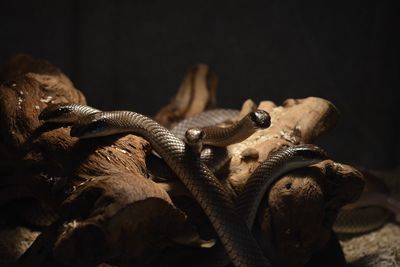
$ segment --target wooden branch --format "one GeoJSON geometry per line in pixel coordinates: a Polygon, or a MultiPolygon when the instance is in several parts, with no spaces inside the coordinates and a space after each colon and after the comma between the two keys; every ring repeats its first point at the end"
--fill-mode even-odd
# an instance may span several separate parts
{"type": "Polygon", "coordinates": [[[160,110],[155,117],[155,120],[168,128],[178,121],[186,117],[191,116],[211,108],[215,108],[216,104],[216,91],[218,79],[215,73],[211,71],[207,65],[199,64],[188,70],[184,78],[176,95],[172,98],[171,102],[160,110]]]}
{"type": "Polygon", "coordinates": [[[269,112],[271,117],[271,126],[267,129],[258,131],[241,143],[228,146],[228,153],[232,158],[226,176],[228,181],[235,190],[239,192],[252,171],[257,167],[259,163],[267,159],[269,154],[283,146],[305,143],[311,142],[324,133],[331,129],[335,125],[337,117],[337,111],[333,104],[321,98],[310,97],[305,99],[295,100],[291,99],[284,102],[283,106],[276,107],[272,102],[262,101],[258,108],[269,112]]]}

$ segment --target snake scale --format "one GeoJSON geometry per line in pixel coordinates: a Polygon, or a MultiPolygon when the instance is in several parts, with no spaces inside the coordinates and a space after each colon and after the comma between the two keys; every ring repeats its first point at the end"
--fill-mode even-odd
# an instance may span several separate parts
{"type": "Polygon", "coordinates": [[[178,123],[170,129],[172,133],[180,139],[184,138],[187,130],[194,127],[201,128],[216,125],[232,119],[240,115],[240,111],[232,109],[214,109],[212,110],[208,110],[192,116],[184,119],[178,123]]]}

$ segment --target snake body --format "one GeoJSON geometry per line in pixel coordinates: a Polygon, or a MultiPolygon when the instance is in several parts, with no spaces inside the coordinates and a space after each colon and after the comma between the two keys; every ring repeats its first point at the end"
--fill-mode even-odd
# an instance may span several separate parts
{"type": "Polygon", "coordinates": [[[271,122],[269,114],[265,111],[261,110],[257,110],[248,114],[240,120],[227,127],[210,126],[201,128],[199,127],[190,128],[186,131],[185,136],[187,142],[191,145],[201,149],[203,144],[208,145],[219,147],[225,147],[231,144],[237,143],[243,141],[259,129],[264,129],[269,127],[271,122]]]}
{"type": "Polygon", "coordinates": [[[200,158],[203,163],[208,166],[209,169],[214,173],[215,173],[223,167],[230,159],[227,149],[223,148],[216,147],[204,146],[201,151],[200,154],[200,158]]]}
{"type": "MultiPolygon", "coordinates": [[[[239,195],[236,202],[236,210],[240,217],[244,218],[249,229],[252,230],[256,215],[263,197],[267,194],[272,185],[284,174],[294,170],[312,165],[328,158],[327,154],[319,147],[307,144],[284,148],[275,153],[259,165],[254,171],[247,181],[242,192],[239,195]]],[[[220,250],[216,250],[214,257],[220,262],[224,262],[224,253],[220,250]]]]}
{"type": "MultiPolygon", "coordinates": [[[[248,114],[240,120],[227,127],[209,126],[201,128],[197,127],[187,129],[185,135],[185,140],[196,153],[200,154],[201,159],[210,169],[214,173],[220,169],[230,158],[225,147],[229,145],[243,141],[259,129],[264,129],[270,126],[271,120],[269,114],[261,109],[248,114]]],[[[198,119],[202,118],[201,113],[198,115],[198,119]]],[[[207,116],[211,116],[208,113],[207,116]]]]}
{"type": "Polygon", "coordinates": [[[237,215],[230,195],[213,174],[190,149],[187,145],[161,125],[147,117],[134,112],[124,111],[114,111],[95,113],[81,118],[72,128],[70,134],[81,138],[91,138],[123,133],[133,133],[141,136],[148,140],[153,148],[165,161],[169,166],[177,175],[199,204],[209,219],[221,241],[234,266],[270,266],[269,262],[262,253],[260,248],[242,219],[237,215]]]}
{"type": "MultiPolygon", "coordinates": [[[[181,140],[189,127],[207,127],[199,128],[199,139],[201,143],[220,144],[229,136],[239,136],[243,139],[243,129],[249,128],[244,124],[236,123],[237,129],[233,131],[220,130],[210,126],[215,123],[220,123],[238,115],[238,111],[230,110],[222,118],[218,116],[218,112],[206,114],[206,112],[199,114],[196,118],[177,125],[173,130],[177,136],[150,119],[138,113],[124,111],[100,112],[95,109],[85,109],[85,116],[71,129],[71,135],[83,138],[89,138],[122,133],[133,133],[141,135],[149,141],[154,149],[167,163],[174,171],[193,195],[208,216],[228,254],[235,266],[269,266],[269,262],[263,256],[247,228],[243,228],[243,223],[233,210],[233,204],[229,195],[216,179],[211,172],[181,140]],[[204,142],[206,135],[209,140],[219,140],[215,142],[204,142]],[[214,116],[219,118],[209,121],[214,116]],[[198,122],[204,121],[201,126],[198,122]],[[213,133],[207,135],[207,131],[213,133]]],[[[248,180],[243,191],[238,197],[236,210],[240,217],[245,218],[247,226],[251,229],[260,203],[265,194],[279,177],[292,170],[308,166],[328,158],[322,149],[312,145],[300,145],[287,148],[277,152],[259,165],[248,180]]],[[[214,150],[205,148],[201,152],[203,160],[207,159],[211,162],[215,160],[214,150]]],[[[72,114],[81,112],[76,106],[72,114]]],[[[355,227],[350,226],[348,231],[352,231],[355,227]]]]}
{"type": "Polygon", "coordinates": [[[384,208],[377,206],[366,207],[353,209],[342,208],[339,213],[333,226],[333,230],[337,233],[342,234],[352,234],[350,235],[366,233],[379,228],[385,224],[392,215],[384,208]]]}
{"type": "Polygon", "coordinates": [[[171,129],[171,133],[178,137],[179,139],[183,140],[185,136],[187,129],[196,127],[199,128],[216,125],[232,119],[232,118],[237,117],[240,113],[240,111],[232,109],[214,109],[212,110],[208,110],[187,118],[181,121],[172,128],[171,129]]]}
{"type": "Polygon", "coordinates": [[[263,197],[273,184],[275,182],[284,174],[292,170],[305,167],[319,162],[328,158],[325,152],[319,147],[312,145],[299,145],[297,146],[289,147],[275,153],[257,167],[247,181],[243,190],[239,196],[237,202],[237,208],[239,215],[246,219],[246,223],[251,230],[260,203],[263,197]]]}
{"type": "Polygon", "coordinates": [[[341,234],[359,234],[371,231],[379,228],[385,224],[392,215],[398,216],[400,213],[400,201],[393,196],[391,196],[384,192],[374,191],[365,191],[357,201],[357,202],[344,206],[340,211],[333,226],[334,231],[341,234]]]}
{"type": "MultiPolygon", "coordinates": [[[[288,148],[277,153],[260,165],[250,178],[238,200],[238,207],[234,208],[230,198],[210,171],[205,166],[194,153],[190,153],[186,145],[166,129],[150,119],[137,113],[122,111],[112,112],[95,112],[90,115],[82,117],[71,129],[71,135],[83,138],[89,138],[131,132],[138,134],[146,138],[153,147],[176,173],[195,198],[206,213],[214,227],[233,263],[237,266],[268,266],[269,262],[260,254],[258,246],[254,244],[254,240],[250,236],[249,230],[252,226],[256,212],[262,198],[272,184],[283,174],[293,169],[307,166],[326,158],[322,150],[314,146],[306,145],[288,148]],[[232,210],[236,208],[242,218],[246,218],[247,227],[242,234],[242,222],[232,210]],[[255,256],[246,254],[256,252],[255,256]],[[240,248],[239,244],[245,245],[240,248]]],[[[221,134],[212,134],[207,136],[216,136],[219,141],[224,134],[233,136],[237,135],[241,138],[250,135],[256,127],[250,123],[262,119],[262,127],[268,127],[270,122],[268,114],[261,112],[251,113],[238,123],[234,124],[231,131],[225,129],[209,128],[205,131],[213,133],[220,131],[221,134]]],[[[224,255],[221,250],[216,251],[218,262],[224,262],[224,255]]],[[[56,116],[60,113],[52,111],[56,116]]]]}
{"type": "MultiPolygon", "coordinates": [[[[257,210],[251,208],[258,207],[259,200],[255,197],[261,198],[278,178],[285,173],[297,168],[305,167],[324,159],[324,152],[316,147],[306,147],[304,151],[300,151],[305,147],[291,147],[286,150],[282,150],[261,164],[248,181],[246,188],[237,201],[239,207],[238,211],[239,215],[247,219],[247,223],[250,228],[253,223],[255,214],[257,210]],[[308,160],[305,160],[302,155],[306,154],[306,150],[310,151],[308,160]],[[267,188],[262,189],[261,184],[267,188]],[[258,194],[254,191],[261,192],[258,194]]],[[[347,205],[341,209],[333,226],[334,231],[341,234],[359,234],[374,230],[382,226],[393,214],[397,216],[400,214],[400,201],[391,196],[386,193],[373,192],[363,193],[363,196],[354,204],[347,205]]],[[[207,143],[206,138],[213,140],[209,143],[216,145],[220,144],[215,136],[222,136],[222,139],[232,136],[234,131],[227,131],[227,127],[224,132],[211,124],[202,128],[198,125],[196,125],[196,121],[203,122],[211,116],[219,116],[218,110],[214,110],[217,112],[205,114],[206,112],[201,113],[192,118],[187,123],[185,118],[180,124],[181,131],[184,131],[185,127],[193,127],[186,132],[186,139],[190,141],[191,146],[201,150],[201,159],[215,172],[229,159],[226,151],[222,148],[207,146],[202,147],[202,144],[207,143]],[[212,132],[207,135],[207,131],[212,132]]],[[[246,127],[238,127],[239,135],[246,127]]],[[[228,120],[233,118],[231,117],[222,117],[221,120],[228,120]]]]}

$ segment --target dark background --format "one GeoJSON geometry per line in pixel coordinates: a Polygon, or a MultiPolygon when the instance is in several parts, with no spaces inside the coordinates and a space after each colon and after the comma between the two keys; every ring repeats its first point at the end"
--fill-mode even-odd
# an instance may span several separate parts
{"type": "Polygon", "coordinates": [[[397,26],[399,13],[395,1],[370,1],[364,0],[344,1],[117,1],[22,1],[0,0],[0,63],[4,61],[13,54],[23,52],[46,59],[61,68],[85,94],[90,104],[101,109],[128,109],[152,115],[174,95],[187,68],[197,63],[208,63],[220,77],[218,96],[219,106],[239,109],[244,99],[251,98],[256,101],[266,99],[281,103],[284,99],[317,96],[325,98],[333,102],[341,112],[341,118],[335,130],[319,141],[336,160],[344,162],[354,163],[373,168],[394,168],[400,164],[398,153],[400,149],[399,111],[398,46],[395,41],[399,34],[397,26]]]}

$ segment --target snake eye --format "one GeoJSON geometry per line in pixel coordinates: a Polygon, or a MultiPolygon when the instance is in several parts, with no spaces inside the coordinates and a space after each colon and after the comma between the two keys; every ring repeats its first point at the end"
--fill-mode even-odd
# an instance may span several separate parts
{"type": "Polygon", "coordinates": [[[251,119],[257,128],[262,128],[264,129],[269,127],[271,123],[271,119],[269,113],[263,110],[257,110],[257,111],[249,113],[251,119]]]}

